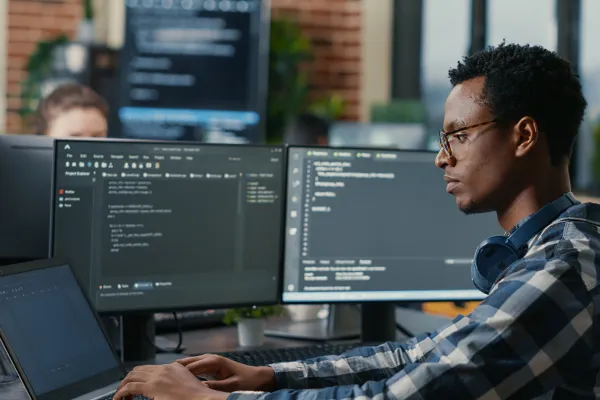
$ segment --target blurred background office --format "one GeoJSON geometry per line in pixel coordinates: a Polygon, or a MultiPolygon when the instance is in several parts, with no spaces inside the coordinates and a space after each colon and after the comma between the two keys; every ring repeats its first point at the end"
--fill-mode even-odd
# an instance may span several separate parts
{"type": "MultiPolygon", "coordinates": [[[[56,0],[0,0],[0,30],[4,39],[0,44],[0,133],[35,133],[38,101],[62,83],[76,81],[91,88],[107,101],[111,108],[108,136],[229,142],[297,142],[308,130],[307,143],[388,146],[408,148],[437,148],[436,134],[442,122],[444,101],[449,89],[447,70],[463,56],[500,41],[538,44],[557,51],[572,62],[580,73],[590,105],[573,160],[572,171],[577,188],[594,190],[600,169],[596,148],[600,139],[598,119],[600,100],[600,52],[594,48],[594,39],[600,32],[595,20],[600,14],[600,3],[593,0],[450,0],[343,0],[334,2],[273,0],[268,4],[268,14],[259,15],[246,32],[240,24],[233,32],[251,37],[233,39],[236,57],[248,53],[246,60],[258,79],[254,86],[238,76],[241,72],[225,68],[218,72],[210,69],[214,86],[189,84],[190,92],[151,103],[154,108],[185,110],[230,105],[235,112],[229,123],[206,123],[206,118],[192,128],[176,124],[149,125],[138,104],[157,95],[147,88],[149,75],[142,72],[149,60],[140,56],[142,45],[173,44],[173,35],[186,34],[173,30],[151,31],[140,19],[148,10],[157,8],[208,9],[225,13],[251,7],[254,2],[221,0],[56,0]],[[257,95],[237,103],[224,96],[213,105],[192,98],[208,91],[235,91],[243,83],[257,95]],[[327,127],[328,140],[314,136],[313,128],[321,131],[327,127]],[[245,128],[238,126],[242,109],[245,113],[245,128]],[[250,123],[255,112],[260,116],[250,123]]],[[[197,79],[193,73],[176,77],[165,73],[163,77],[174,90],[185,86],[185,79],[197,79]]],[[[198,60],[198,53],[181,46],[179,62],[198,60]]],[[[193,40],[215,44],[215,40],[198,37],[193,40]]],[[[172,120],[181,117],[173,113],[172,120]]]]}
{"type": "MultiPolygon", "coordinates": [[[[46,129],[40,126],[40,110],[67,87],[80,97],[74,108],[89,110],[100,121],[89,136],[239,143],[284,143],[302,145],[370,146],[437,150],[446,97],[450,90],[446,72],[462,57],[502,41],[543,45],[571,61],[580,74],[589,106],[574,154],[571,171],[575,190],[593,195],[600,193],[600,52],[594,42],[600,35],[600,1],[590,0],[273,0],[269,2],[234,0],[0,0],[0,134],[41,134],[46,129]],[[195,12],[214,14],[226,22],[224,26],[207,26],[193,31],[195,12]],[[82,86],[64,86],[75,82],[82,86]]],[[[467,311],[477,303],[461,304],[426,304],[427,310],[448,315],[467,311]]]]}

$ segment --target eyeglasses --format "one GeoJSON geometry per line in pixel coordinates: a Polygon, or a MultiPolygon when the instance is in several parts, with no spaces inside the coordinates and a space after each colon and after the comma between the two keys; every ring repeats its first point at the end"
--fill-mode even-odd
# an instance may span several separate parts
{"type": "Polygon", "coordinates": [[[439,134],[439,138],[440,146],[444,151],[447,157],[453,157],[453,153],[448,138],[450,136],[463,131],[486,125],[497,122],[497,118],[493,120],[484,122],[476,124],[463,127],[452,131],[445,132],[440,128],[439,134]]]}

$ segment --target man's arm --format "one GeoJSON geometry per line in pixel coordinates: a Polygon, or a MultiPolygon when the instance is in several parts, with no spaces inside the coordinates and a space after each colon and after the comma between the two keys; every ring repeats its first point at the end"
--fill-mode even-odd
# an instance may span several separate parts
{"type": "Polygon", "coordinates": [[[376,381],[390,378],[400,371],[405,365],[415,362],[420,359],[434,347],[433,343],[428,335],[422,335],[403,344],[389,342],[378,346],[370,347],[360,347],[346,352],[338,356],[319,357],[303,361],[282,363],[270,365],[275,372],[276,385],[278,389],[290,388],[301,389],[310,389],[350,384],[360,384],[372,380],[376,381]]]}
{"type": "Polygon", "coordinates": [[[507,398],[514,395],[525,398],[533,398],[565,384],[575,384],[586,379],[585,375],[591,365],[594,309],[588,290],[582,279],[581,260],[591,264],[593,259],[591,250],[583,250],[589,254],[571,250],[559,258],[540,265],[540,259],[523,260],[505,279],[496,286],[488,298],[469,316],[457,319],[454,324],[432,336],[420,341],[417,346],[399,346],[391,351],[376,352],[376,348],[368,350],[375,355],[361,359],[358,354],[314,362],[285,364],[274,367],[280,383],[289,385],[293,389],[339,385],[318,390],[282,390],[272,393],[233,393],[228,400],[242,400],[258,398],[269,400],[294,398],[303,399],[369,399],[378,396],[394,399],[449,398],[507,398]],[[421,349],[420,356],[415,349],[421,349]]]}

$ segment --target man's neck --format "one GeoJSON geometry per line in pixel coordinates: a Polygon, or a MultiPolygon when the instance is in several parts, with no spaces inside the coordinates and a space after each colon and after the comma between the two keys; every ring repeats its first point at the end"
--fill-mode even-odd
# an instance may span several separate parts
{"type": "Polygon", "coordinates": [[[522,220],[538,211],[543,207],[571,190],[568,169],[557,173],[546,175],[542,182],[535,184],[528,185],[515,196],[512,199],[505,208],[497,213],[499,223],[507,233],[522,220]]]}

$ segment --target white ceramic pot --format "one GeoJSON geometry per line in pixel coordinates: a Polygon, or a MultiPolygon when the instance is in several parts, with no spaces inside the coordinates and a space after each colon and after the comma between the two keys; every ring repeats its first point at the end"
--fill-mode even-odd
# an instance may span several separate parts
{"type": "Polygon", "coordinates": [[[76,38],[79,43],[91,44],[95,42],[95,25],[93,20],[81,20],[77,28],[77,33],[76,38]]]}
{"type": "Polygon", "coordinates": [[[264,319],[247,319],[246,318],[238,320],[238,340],[240,347],[256,347],[261,346],[264,342],[264,334],[266,322],[264,319]]]}

